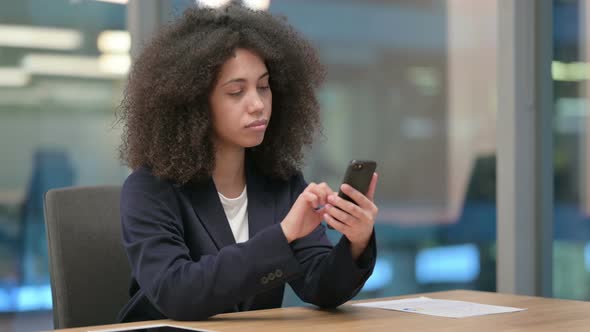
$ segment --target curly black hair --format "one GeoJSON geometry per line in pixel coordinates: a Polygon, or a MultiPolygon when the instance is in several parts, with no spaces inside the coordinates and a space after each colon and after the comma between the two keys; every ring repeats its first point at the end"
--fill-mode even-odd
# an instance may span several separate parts
{"type": "Polygon", "coordinates": [[[318,100],[315,93],[325,76],[325,71],[313,46],[280,17],[276,17],[264,11],[255,11],[233,3],[222,9],[192,7],[186,10],[181,19],[162,30],[143,50],[132,67],[118,117],[124,124],[120,156],[122,161],[133,169],[143,166],[149,167],[155,176],[181,184],[210,178],[215,164],[215,160],[209,99],[222,64],[231,57],[238,48],[248,49],[261,57],[267,66],[272,97],[272,115],[262,144],[246,150],[246,157],[265,175],[285,179],[300,169],[304,155],[304,148],[310,146],[315,136],[321,129],[318,100]]]}

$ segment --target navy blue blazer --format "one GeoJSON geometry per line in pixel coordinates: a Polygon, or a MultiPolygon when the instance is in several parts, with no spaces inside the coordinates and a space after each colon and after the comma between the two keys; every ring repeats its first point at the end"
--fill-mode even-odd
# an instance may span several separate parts
{"type": "Polygon", "coordinates": [[[295,200],[307,185],[300,173],[286,181],[268,178],[259,173],[252,167],[247,167],[246,175],[248,203],[249,241],[236,244],[216,189],[212,180],[181,186],[153,176],[147,168],[139,168],[128,177],[123,186],[121,201],[121,216],[124,245],[131,265],[132,275],[129,301],[119,314],[121,322],[169,318],[177,320],[200,320],[219,313],[281,307],[285,282],[289,283],[298,296],[304,301],[323,307],[336,307],[356,295],[372,272],[376,257],[376,246],[374,233],[367,249],[356,262],[352,259],[349,241],[344,237],[333,247],[325,233],[325,227],[321,225],[306,237],[288,243],[279,224],[289,211],[295,200]]]}

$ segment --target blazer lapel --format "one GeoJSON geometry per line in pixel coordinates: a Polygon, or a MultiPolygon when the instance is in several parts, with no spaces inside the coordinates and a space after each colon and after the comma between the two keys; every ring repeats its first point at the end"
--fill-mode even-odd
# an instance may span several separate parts
{"type": "MultiPolygon", "coordinates": [[[[258,173],[251,164],[247,164],[246,171],[246,175],[248,202],[248,216],[249,238],[253,237],[261,230],[277,222],[275,219],[275,208],[276,200],[271,187],[263,176],[258,173]]],[[[246,311],[250,309],[255,301],[256,295],[246,299],[239,304],[240,311],[246,311]]]]}
{"type": "Polygon", "coordinates": [[[235,240],[219,198],[215,185],[212,179],[191,186],[192,188],[191,199],[194,210],[217,247],[219,249],[232,244],[235,244],[235,240]]]}
{"type": "Polygon", "coordinates": [[[248,215],[249,237],[250,239],[261,230],[275,223],[275,198],[272,190],[266,179],[262,176],[251,166],[246,168],[246,175],[248,202],[248,215]]]}

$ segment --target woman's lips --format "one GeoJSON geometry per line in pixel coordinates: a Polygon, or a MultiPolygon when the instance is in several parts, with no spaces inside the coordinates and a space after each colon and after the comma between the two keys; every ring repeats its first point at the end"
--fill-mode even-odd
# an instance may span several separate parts
{"type": "Polygon", "coordinates": [[[258,131],[265,130],[267,126],[268,121],[266,120],[256,120],[247,125],[246,128],[258,131]]]}

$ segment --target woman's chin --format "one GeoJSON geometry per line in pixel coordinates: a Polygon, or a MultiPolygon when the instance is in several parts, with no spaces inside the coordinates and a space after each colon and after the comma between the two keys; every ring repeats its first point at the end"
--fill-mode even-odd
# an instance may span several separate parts
{"type": "Polygon", "coordinates": [[[245,148],[253,148],[260,145],[261,143],[262,145],[262,141],[261,141],[254,143],[250,143],[243,146],[245,148]]]}
{"type": "Polygon", "coordinates": [[[242,146],[245,148],[252,148],[260,145],[263,141],[263,137],[260,138],[247,140],[243,142],[242,146]]]}

